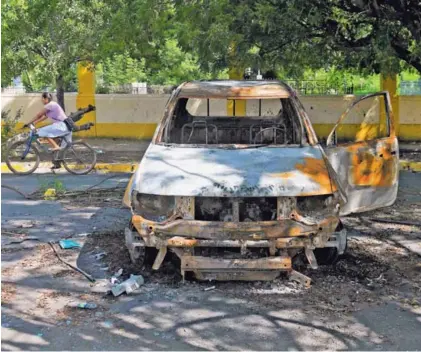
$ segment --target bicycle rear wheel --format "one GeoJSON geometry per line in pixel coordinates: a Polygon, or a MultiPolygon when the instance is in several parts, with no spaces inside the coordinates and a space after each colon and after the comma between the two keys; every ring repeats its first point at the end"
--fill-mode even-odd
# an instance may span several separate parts
{"type": "Polygon", "coordinates": [[[6,155],[6,163],[8,167],[14,174],[23,175],[27,175],[32,173],[36,170],[39,165],[40,161],[39,151],[31,145],[28,149],[27,141],[19,141],[10,145],[7,150],[6,155]],[[24,154],[26,156],[23,158],[24,154]]]}
{"type": "Polygon", "coordinates": [[[65,148],[63,152],[63,157],[62,161],[63,165],[67,171],[73,174],[80,175],[87,174],[95,167],[97,158],[95,150],[88,144],[81,141],[73,143],[65,148]]]}

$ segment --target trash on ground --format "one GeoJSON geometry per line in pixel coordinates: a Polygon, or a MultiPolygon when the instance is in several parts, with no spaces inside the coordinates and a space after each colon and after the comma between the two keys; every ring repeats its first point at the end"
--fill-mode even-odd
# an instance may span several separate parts
{"type": "Polygon", "coordinates": [[[205,288],[204,291],[208,291],[213,290],[217,287],[215,286],[210,286],[212,287],[205,288]]]}
{"type": "Polygon", "coordinates": [[[102,252],[94,255],[93,256],[95,260],[99,260],[103,258],[103,257],[107,255],[107,253],[106,252],[102,252]]]}
{"type": "Polygon", "coordinates": [[[82,246],[81,244],[73,240],[67,239],[63,240],[60,240],[59,242],[60,246],[62,249],[66,249],[81,248],[82,246]]]}
{"type": "Polygon", "coordinates": [[[79,234],[77,234],[73,237],[86,237],[90,235],[90,233],[83,233],[79,234]]]}
{"type": "Polygon", "coordinates": [[[123,273],[123,269],[121,268],[112,276],[117,278],[120,277],[123,273]]]}
{"type": "Polygon", "coordinates": [[[115,284],[112,288],[111,290],[114,296],[116,296],[116,297],[120,295],[124,292],[126,292],[126,294],[129,294],[136,290],[142,285],[144,284],[144,279],[142,275],[133,275],[131,274],[129,279],[121,283],[115,284]]]}
{"type": "Polygon", "coordinates": [[[112,321],[104,321],[103,323],[104,327],[108,328],[112,328],[113,326],[113,325],[112,321]]]}
{"type": "Polygon", "coordinates": [[[46,190],[44,194],[44,199],[47,200],[54,200],[56,197],[56,189],[52,188],[50,188],[46,190]]]}
{"type": "Polygon", "coordinates": [[[96,309],[98,304],[92,303],[87,302],[79,303],[72,302],[68,304],[68,306],[73,308],[88,309],[96,309]]]}

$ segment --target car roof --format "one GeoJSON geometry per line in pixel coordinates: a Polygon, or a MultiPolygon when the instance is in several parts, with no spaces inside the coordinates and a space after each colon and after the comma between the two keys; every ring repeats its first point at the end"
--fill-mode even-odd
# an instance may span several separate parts
{"type": "Polygon", "coordinates": [[[182,84],[179,88],[179,92],[178,97],[184,98],[219,99],[224,98],[247,99],[255,99],[288,98],[292,96],[293,91],[285,82],[274,80],[267,81],[263,80],[242,80],[211,80],[209,81],[193,81],[182,84]]]}

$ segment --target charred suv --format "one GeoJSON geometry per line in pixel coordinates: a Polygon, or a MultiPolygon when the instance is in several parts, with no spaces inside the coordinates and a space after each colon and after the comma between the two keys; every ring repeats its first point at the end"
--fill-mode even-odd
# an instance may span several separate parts
{"type": "Polygon", "coordinates": [[[374,209],[392,204],[396,198],[398,182],[398,148],[388,93],[382,92],[364,97],[353,102],[340,118],[323,146],[319,143],[309,118],[294,91],[281,81],[196,81],[182,84],[173,92],[151,143],[127,188],[123,202],[132,210],[131,225],[126,230],[126,243],[133,261],[144,261],[150,247],[154,247],[153,268],[158,270],[168,250],[180,258],[182,275],[191,271],[197,279],[214,280],[272,280],[282,271],[298,274],[292,270],[292,258],[303,252],[311,268],[317,268],[318,263],[330,264],[346,249],[346,233],[341,224],[339,215],[374,209]]]}

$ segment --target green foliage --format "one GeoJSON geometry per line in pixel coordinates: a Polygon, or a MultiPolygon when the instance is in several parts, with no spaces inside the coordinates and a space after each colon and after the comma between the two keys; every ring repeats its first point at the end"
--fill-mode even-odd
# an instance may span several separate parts
{"type": "MultiPolygon", "coordinates": [[[[157,55],[154,59],[153,64],[144,58],[140,59],[135,59],[130,56],[129,52],[114,55],[97,64],[95,68],[97,89],[97,93],[109,93],[111,87],[116,87],[135,82],[146,82],[153,85],[176,85],[188,80],[201,79],[210,79],[212,75],[201,70],[196,56],[190,53],[183,52],[175,39],[167,39],[163,46],[157,49],[157,55]],[[159,62],[159,68],[155,68],[157,62],[159,62]]],[[[220,71],[218,75],[214,75],[214,77],[222,78],[227,77],[226,72],[220,71]]]]}
{"type": "Polygon", "coordinates": [[[1,129],[1,159],[4,160],[8,140],[16,135],[16,124],[21,118],[23,114],[23,110],[19,109],[13,117],[10,113],[10,110],[1,110],[1,120],[2,124],[1,129]]]}
{"type": "Polygon", "coordinates": [[[2,85],[7,85],[12,78],[23,74],[25,84],[36,91],[41,87],[56,84],[58,88],[63,88],[61,81],[66,81],[69,85],[74,77],[74,67],[78,59],[89,59],[99,54],[98,49],[105,32],[108,31],[107,20],[111,9],[105,2],[98,0],[87,1],[81,0],[6,0],[1,3],[2,33],[2,85]]]}
{"type": "Polygon", "coordinates": [[[21,75],[28,91],[37,91],[56,85],[70,91],[76,90],[76,62],[80,59],[95,62],[98,91],[106,92],[109,86],[121,85],[137,81],[145,81],[151,84],[177,84],[185,80],[227,77],[227,67],[250,67],[276,71],[281,78],[304,78],[309,75],[326,71],[326,79],[333,82],[355,79],[357,73],[370,82],[377,73],[398,73],[409,69],[421,73],[421,13],[418,0],[408,0],[403,7],[392,1],[374,2],[370,1],[314,0],[188,0],[116,0],[112,1],[94,0],[4,0],[2,4],[2,85],[8,85],[12,78],[21,75]]]}
{"type": "Polygon", "coordinates": [[[173,39],[169,39],[165,43],[163,47],[158,50],[158,56],[160,64],[160,69],[150,69],[147,81],[152,84],[161,84],[170,85],[179,84],[184,81],[196,79],[205,79],[210,77],[210,75],[204,73],[200,69],[196,57],[192,54],[183,52],[178,45],[177,41],[173,39]]]}
{"type": "Polygon", "coordinates": [[[96,75],[97,91],[101,93],[108,92],[109,86],[116,86],[136,82],[142,82],[146,80],[145,65],[145,60],[143,59],[139,60],[131,58],[127,51],[123,54],[116,54],[100,63],[96,65],[95,70],[96,75]]]}
{"type": "Polygon", "coordinates": [[[283,76],[302,77],[307,69],[327,69],[334,66],[339,70],[356,70],[365,75],[376,73],[397,73],[411,67],[421,72],[421,11],[418,0],[410,0],[402,7],[399,2],[386,1],[380,2],[365,1],[319,0],[308,1],[304,0],[232,0],[184,1],[178,0],[175,7],[177,16],[180,43],[185,50],[196,52],[203,67],[233,65],[245,67],[251,66],[281,71],[283,76]]]}
{"type": "Polygon", "coordinates": [[[38,192],[42,193],[43,194],[49,189],[54,189],[57,196],[62,195],[66,192],[66,188],[64,184],[56,177],[52,180],[42,177],[38,177],[38,181],[39,185],[38,192]]]}

